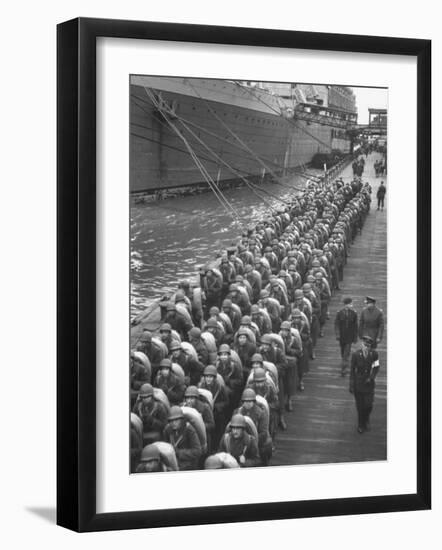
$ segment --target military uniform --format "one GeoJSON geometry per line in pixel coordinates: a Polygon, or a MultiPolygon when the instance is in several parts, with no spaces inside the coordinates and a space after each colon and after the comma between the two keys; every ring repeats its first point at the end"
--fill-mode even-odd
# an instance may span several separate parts
{"type": "Polygon", "coordinates": [[[384,329],[384,318],[383,311],[376,306],[372,307],[367,307],[363,309],[360,317],[359,330],[359,337],[361,338],[365,335],[370,336],[373,340],[373,347],[376,348],[378,341],[382,341],[384,329]]]}
{"type": "Polygon", "coordinates": [[[350,391],[354,394],[358,416],[358,428],[360,432],[369,428],[369,417],[371,413],[373,405],[375,386],[375,378],[379,369],[378,351],[370,349],[365,352],[361,349],[356,351],[352,354],[350,376],[350,391]]]}
{"type": "Polygon", "coordinates": [[[164,429],[164,440],[170,443],[174,448],[180,471],[185,470],[193,470],[198,468],[198,464],[202,451],[200,441],[196,431],[191,424],[183,420],[180,427],[178,430],[174,430],[170,424],[164,429]]]}
{"type": "Polygon", "coordinates": [[[342,361],[342,372],[345,373],[345,370],[348,368],[350,360],[351,348],[352,343],[356,343],[358,335],[358,319],[357,314],[353,309],[344,307],[339,311],[337,312],[334,325],[336,337],[339,341],[342,361]]]}
{"type": "Polygon", "coordinates": [[[149,402],[147,402],[140,399],[134,404],[133,412],[139,416],[143,423],[143,445],[160,440],[164,429],[167,423],[168,411],[163,403],[154,399],[149,402]]]}
{"type": "Polygon", "coordinates": [[[226,433],[221,440],[219,447],[219,452],[226,452],[232,455],[237,460],[241,467],[251,467],[259,465],[260,461],[256,439],[244,431],[242,435],[239,439],[235,439],[230,433],[226,433]],[[240,459],[241,455],[245,457],[245,462],[241,464],[240,459]]]}

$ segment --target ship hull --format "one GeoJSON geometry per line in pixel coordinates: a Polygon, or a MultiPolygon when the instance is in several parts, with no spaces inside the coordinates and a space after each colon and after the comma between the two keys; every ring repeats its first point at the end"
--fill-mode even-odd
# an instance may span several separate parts
{"type": "Polygon", "coordinates": [[[331,148],[349,152],[350,142],[339,135],[339,131],[329,126],[283,118],[277,99],[269,94],[242,89],[232,82],[195,79],[190,85],[185,79],[167,79],[166,84],[159,78],[139,77],[131,83],[130,120],[130,192],[149,192],[162,189],[205,184],[206,180],[189,151],[193,153],[202,164],[212,180],[217,183],[249,176],[262,177],[267,174],[282,174],[292,169],[309,163],[317,152],[329,152],[331,148]],[[152,90],[156,100],[166,107],[167,121],[152,100],[152,90]]]}

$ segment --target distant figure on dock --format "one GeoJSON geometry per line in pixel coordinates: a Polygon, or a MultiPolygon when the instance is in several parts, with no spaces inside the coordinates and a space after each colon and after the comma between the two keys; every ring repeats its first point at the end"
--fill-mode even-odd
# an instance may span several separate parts
{"type": "Polygon", "coordinates": [[[357,429],[360,434],[371,429],[369,419],[373,406],[375,386],[375,379],[379,370],[379,363],[378,352],[372,349],[374,341],[370,336],[363,336],[361,349],[355,351],[352,355],[350,377],[350,385],[349,389],[350,393],[354,394],[358,416],[358,427],[357,429]]]}
{"type": "Polygon", "coordinates": [[[335,320],[335,328],[336,338],[340,344],[341,360],[341,375],[345,376],[346,372],[349,367],[352,344],[357,342],[358,336],[358,316],[352,305],[352,297],[345,297],[343,300],[344,307],[337,312],[335,320]]]}
{"type": "Polygon", "coordinates": [[[386,186],[385,186],[383,181],[381,181],[381,183],[377,191],[377,199],[378,203],[377,210],[382,210],[383,212],[384,206],[384,200],[386,192],[386,186]]]}

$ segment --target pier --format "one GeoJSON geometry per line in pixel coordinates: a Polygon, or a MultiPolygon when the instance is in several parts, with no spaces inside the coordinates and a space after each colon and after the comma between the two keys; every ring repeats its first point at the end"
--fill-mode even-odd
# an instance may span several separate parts
{"type": "MultiPolygon", "coordinates": [[[[387,352],[387,322],[383,340],[378,348],[381,368],[377,377],[374,406],[371,418],[371,431],[360,434],[356,431],[357,419],[354,397],[349,391],[349,376],[342,377],[340,373],[340,352],[334,329],[334,320],[336,313],[342,306],[342,298],[347,295],[353,297],[353,304],[359,315],[364,306],[363,301],[366,295],[374,296],[387,319],[387,223],[388,207],[381,211],[376,211],[376,191],[382,179],[387,185],[387,177],[376,178],[373,164],[381,156],[373,152],[367,159],[363,179],[372,185],[372,204],[361,234],[357,236],[351,248],[340,291],[333,296],[329,306],[330,318],[324,326],[324,337],[319,340],[316,349],[316,359],[310,362],[310,372],[304,376],[305,391],[295,394],[293,412],[286,414],[287,430],[278,432],[275,444],[276,449],[270,465],[286,465],[383,460],[387,459],[387,352]]],[[[345,181],[353,176],[350,165],[341,174],[345,181]]]]}

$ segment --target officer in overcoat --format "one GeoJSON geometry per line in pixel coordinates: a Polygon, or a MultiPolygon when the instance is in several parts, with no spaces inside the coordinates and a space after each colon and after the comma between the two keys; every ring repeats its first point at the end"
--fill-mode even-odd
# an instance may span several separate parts
{"type": "Polygon", "coordinates": [[[342,362],[341,365],[341,375],[345,377],[346,371],[349,367],[352,343],[356,343],[358,336],[358,317],[356,312],[352,307],[352,297],[345,297],[343,300],[344,307],[337,312],[335,320],[335,330],[336,338],[339,342],[342,362]]]}
{"type": "Polygon", "coordinates": [[[370,430],[369,418],[372,411],[374,398],[375,386],[375,379],[379,370],[379,359],[378,352],[372,348],[373,344],[373,340],[370,336],[364,335],[362,339],[362,344],[361,348],[352,354],[350,375],[350,385],[349,389],[350,393],[354,394],[358,417],[358,426],[357,430],[361,434],[366,431],[370,430]]]}
{"type": "Polygon", "coordinates": [[[372,297],[368,296],[365,299],[366,306],[362,311],[360,316],[359,331],[359,335],[360,339],[364,335],[370,336],[373,341],[373,348],[376,348],[378,344],[382,341],[384,329],[384,318],[383,311],[376,306],[376,299],[372,297]]]}

